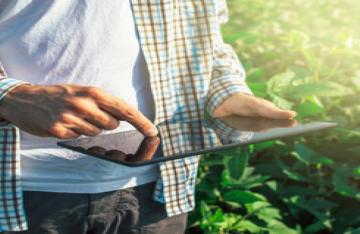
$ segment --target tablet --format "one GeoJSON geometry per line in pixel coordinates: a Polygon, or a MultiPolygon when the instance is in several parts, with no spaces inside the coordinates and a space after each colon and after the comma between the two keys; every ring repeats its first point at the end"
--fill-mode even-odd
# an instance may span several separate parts
{"type": "Polygon", "coordinates": [[[316,122],[300,123],[295,120],[278,120],[254,117],[230,116],[228,117],[204,120],[202,119],[191,119],[187,120],[174,118],[163,122],[157,125],[159,132],[158,136],[154,137],[144,137],[141,133],[136,130],[115,133],[64,141],[58,142],[59,146],[95,157],[121,164],[133,167],[157,163],[215,152],[219,152],[256,143],[310,133],[335,127],[338,124],[330,122],[316,122]]]}

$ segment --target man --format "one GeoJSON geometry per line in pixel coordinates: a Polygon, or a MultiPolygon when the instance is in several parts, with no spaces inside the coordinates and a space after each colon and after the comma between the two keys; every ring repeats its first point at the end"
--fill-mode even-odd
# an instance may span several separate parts
{"type": "Polygon", "coordinates": [[[244,73],[233,50],[223,43],[219,25],[226,21],[225,2],[217,0],[156,0],[56,1],[0,0],[0,59],[3,65],[3,74],[0,84],[0,116],[4,121],[0,137],[2,153],[1,170],[0,231],[23,231],[27,233],[183,233],[186,227],[186,213],[194,208],[194,184],[198,159],[194,157],[135,169],[117,165],[57,147],[55,143],[59,138],[64,139],[101,134],[103,130],[123,131],[130,128],[130,124],[147,136],[157,135],[156,124],[170,118],[203,117],[204,111],[216,117],[234,114],[285,119],[294,117],[295,112],[280,110],[269,102],[252,96],[244,81],[244,73]],[[13,125],[20,129],[19,135],[13,125]],[[22,206],[24,193],[24,211],[22,206]]]}

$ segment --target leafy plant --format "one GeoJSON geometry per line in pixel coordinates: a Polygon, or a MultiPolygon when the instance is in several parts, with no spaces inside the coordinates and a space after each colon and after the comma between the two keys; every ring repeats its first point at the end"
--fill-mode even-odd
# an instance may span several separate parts
{"type": "Polygon", "coordinates": [[[271,100],[282,108],[292,108],[298,112],[297,119],[301,121],[310,120],[336,121],[341,125],[338,129],[305,137],[261,143],[219,155],[206,155],[201,162],[197,184],[197,209],[190,215],[188,233],[337,233],[355,234],[360,233],[360,62],[360,13],[360,3],[354,0],[320,0],[314,1],[298,0],[294,1],[228,0],[231,15],[229,23],[223,29],[225,40],[235,48],[247,72],[248,84],[257,96],[271,100]]]}

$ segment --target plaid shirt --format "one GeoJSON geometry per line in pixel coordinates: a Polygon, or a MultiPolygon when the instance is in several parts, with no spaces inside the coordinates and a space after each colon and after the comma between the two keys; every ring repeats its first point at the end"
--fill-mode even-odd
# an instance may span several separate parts
{"type": "MultiPolygon", "coordinates": [[[[223,43],[219,24],[227,22],[227,12],[225,0],[131,0],[135,22],[139,33],[139,39],[149,70],[151,87],[154,97],[156,112],[155,124],[159,124],[169,119],[176,121],[190,119],[202,119],[205,111],[210,113],[227,98],[235,92],[251,93],[245,83],[243,69],[235,53],[230,46],[223,43]]],[[[0,231],[13,230],[26,230],[27,226],[23,205],[20,174],[19,137],[18,129],[10,124],[3,124],[0,130],[0,150],[2,154],[0,164],[0,231]]],[[[168,215],[171,216],[190,211],[194,208],[194,190],[198,161],[198,156],[159,164],[162,177],[158,180],[154,195],[154,199],[165,203],[168,215]]],[[[23,82],[8,77],[2,69],[0,83],[0,100],[13,88],[23,82]]],[[[170,138],[171,145],[175,148],[183,143],[184,136],[174,134],[170,138]]]]}

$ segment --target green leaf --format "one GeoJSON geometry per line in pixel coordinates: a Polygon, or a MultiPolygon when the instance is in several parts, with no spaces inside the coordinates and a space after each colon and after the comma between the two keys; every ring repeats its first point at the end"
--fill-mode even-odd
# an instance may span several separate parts
{"type": "Polygon", "coordinates": [[[303,67],[295,66],[289,66],[289,70],[293,72],[294,74],[295,72],[296,77],[303,78],[307,77],[311,75],[311,72],[307,69],[303,67]]]}
{"type": "Polygon", "coordinates": [[[298,196],[294,196],[290,198],[291,202],[297,206],[302,208],[304,209],[313,215],[320,221],[325,222],[327,219],[327,215],[329,215],[325,213],[320,210],[318,210],[314,207],[311,206],[305,198],[298,196]]]}
{"type": "Polygon", "coordinates": [[[354,170],[355,174],[356,175],[360,176],[360,166],[359,166],[354,170]]]}
{"type": "Polygon", "coordinates": [[[281,217],[279,209],[272,207],[266,207],[262,209],[260,209],[257,213],[256,211],[256,216],[260,219],[265,220],[263,221],[269,222],[273,220],[274,219],[279,219],[279,220],[283,217],[281,217]]]}
{"type": "Polygon", "coordinates": [[[278,182],[276,181],[267,181],[266,184],[266,186],[270,188],[272,191],[277,192],[278,192],[279,186],[278,187],[278,182]]]}
{"type": "Polygon", "coordinates": [[[337,83],[329,81],[321,81],[323,82],[315,83],[310,83],[298,85],[294,87],[293,88],[291,94],[293,99],[294,98],[303,98],[308,96],[329,97],[337,97],[342,96],[349,95],[353,94],[353,90],[337,83]]]}
{"type": "Polygon", "coordinates": [[[360,226],[359,228],[354,229],[350,228],[353,229],[348,231],[344,234],[360,234],[360,226]]]}
{"type": "Polygon", "coordinates": [[[278,160],[276,162],[279,167],[281,168],[283,173],[288,176],[288,178],[298,181],[305,182],[310,182],[311,180],[307,177],[294,171],[289,167],[282,162],[278,160]]]}
{"type": "Polygon", "coordinates": [[[346,165],[342,165],[336,169],[332,179],[332,181],[336,191],[341,194],[347,196],[353,197],[359,199],[360,199],[360,190],[353,186],[349,183],[352,172],[350,168],[346,165]]]}
{"type": "Polygon", "coordinates": [[[241,30],[242,31],[238,31],[229,35],[224,36],[225,43],[226,42],[232,44],[236,42],[236,41],[240,39],[247,43],[254,43],[257,39],[258,38],[254,35],[248,33],[241,30]]]}
{"type": "Polygon", "coordinates": [[[222,222],[224,219],[222,210],[219,208],[215,211],[214,215],[209,218],[209,222],[211,223],[222,222]]]}
{"type": "Polygon", "coordinates": [[[339,206],[339,204],[320,198],[312,198],[314,199],[310,199],[307,201],[307,205],[315,209],[320,210],[326,211],[329,210],[333,209],[339,206]]]}
{"type": "Polygon", "coordinates": [[[295,110],[296,110],[300,117],[302,117],[314,115],[322,113],[324,113],[325,110],[324,107],[321,106],[316,103],[308,101],[305,101],[307,102],[301,104],[297,106],[295,110]]]}
{"type": "Polygon", "coordinates": [[[206,194],[209,199],[217,199],[219,192],[217,187],[210,181],[206,179],[202,179],[199,184],[198,183],[196,187],[197,191],[197,192],[201,192],[206,194]]]}
{"type": "Polygon", "coordinates": [[[253,214],[263,209],[271,206],[271,204],[269,202],[265,201],[255,201],[257,202],[249,203],[245,204],[245,206],[247,210],[248,213],[252,213],[253,214]]]}
{"type": "Polygon", "coordinates": [[[246,167],[243,176],[238,180],[232,179],[229,175],[229,174],[228,170],[224,170],[221,176],[221,184],[223,188],[232,187],[243,189],[250,189],[261,185],[271,177],[267,175],[266,176],[258,175],[252,175],[248,174],[253,172],[253,168],[249,167],[246,167]]]}
{"type": "Polygon", "coordinates": [[[274,76],[267,82],[268,92],[271,95],[275,95],[275,96],[283,94],[288,92],[290,87],[291,87],[295,79],[296,81],[295,73],[290,71],[282,73],[281,73],[274,76]]]}
{"type": "Polygon", "coordinates": [[[263,84],[266,88],[266,83],[262,82],[262,78],[264,77],[264,69],[262,68],[254,68],[247,70],[247,77],[246,79],[248,84],[254,84],[256,81],[256,84],[263,84]]]}
{"type": "Polygon", "coordinates": [[[333,164],[334,162],[332,159],[328,158],[317,153],[313,150],[304,144],[302,143],[296,143],[294,146],[295,153],[293,153],[294,156],[301,161],[309,165],[310,164],[315,164],[319,163],[327,165],[333,164]]]}
{"type": "Polygon", "coordinates": [[[232,202],[236,203],[241,204],[253,203],[259,201],[264,201],[266,200],[262,195],[248,191],[232,190],[231,191],[225,192],[225,194],[223,196],[224,201],[228,202],[232,202]]]}
{"type": "Polygon", "coordinates": [[[271,176],[265,175],[266,176],[260,175],[253,175],[251,176],[250,176],[240,180],[238,184],[241,188],[246,189],[250,189],[255,187],[262,186],[264,182],[271,178],[271,176]]]}
{"type": "Polygon", "coordinates": [[[245,169],[247,165],[249,157],[249,152],[243,148],[239,148],[238,150],[234,151],[234,152],[231,157],[225,158],[225,162],[226,168],[229,172],[230,177],[236,180],[239,180],[243,175],[245,169]]]}
{"type": "Polygon", "coordinates": [[[248,220],[242,220],[242,221],[238,223],[235,227],[233,227],[234,230],[239,231],[242,233],[245,231],[247,231],[251,233],[261,233],[264,229],[260,226],[248,220]]]}
{"type": "Polygon", "coordinates": [[[296,230],[292,229],[285,224],[278,220],[274,219],[270,221],[269,221],[266,229],[269,233],[270,234],[298,234],[298,232],[296,230]]]}
{"type": "Polygon", "coordinates": [[[282,109],[292,109],[293,103],[290,102],[280,97],[275,95],[271,95],[273,103],[278,107],[282,109]]]}
{"type": "Polygon", "coordinates": [[[201,201],[200,206],[200,212],[203,219],[209,219],[207,218],[211,216],[211,212],[210,209],[204,201],[201,201]]]}
{"type": "Polygon", "coordinates": [[[248,83],[249,87],[255,95],[255,96],[262,97],[264,98],[267,94],[266,92],[267,88],[267,84],[265,83],[248,83]]]}
{"type": "Polygon", "coordinates": [[[262,151],[266,150],[274,146],[275,142],[276,141],[266,141],[264,142],[255,144],[254,147],[255,145],[255,151],[259,152],[262,151]]]}
{"type": "Polygon", "coordinates": [[[289,177],[291,179],[298,181],[309,182],[310,180],[310,179],[296,172],[294,172],[290,170],[283,168],[283,173],[289,177]]]}
{"type": "Polygon", "coordinates": [[[266,163],[261,163],[257,164],[257,170],[259,173],[269,175],[275,178],[279,178],[284,176],[284,175],[280,169],[279,171],[278,165],[277,165],[272,162],[268,162],[266,163]]]}
{"type": "Polygon", "coordinates": [[[304,231],[307,234],[315,234],[321,232],[319,231],[328,230],[330,229],[326,228],[326,227],[330,225],[330,221],[328,220],[324,221],[326,222],[322,221],[319,221],[312,224],[306,227],[304,231]]]}

